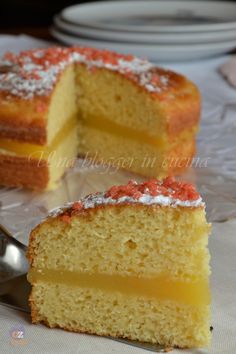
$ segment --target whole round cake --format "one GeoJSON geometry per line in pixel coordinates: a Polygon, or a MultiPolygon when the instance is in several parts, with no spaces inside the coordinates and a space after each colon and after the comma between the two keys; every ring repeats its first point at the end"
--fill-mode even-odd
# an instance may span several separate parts
{"type": "Polygon", "coordinates": [[[23,186],[40,189],[53,188],[60,179],[66,169],[72,165],[78,155],[131,171],[146,176],[162,177],[179,173],[187,168],[195,152],[195,136],[198,128],[200,113],[200,96],[197,87],[183,76],[154,66],[149,62],[130,55],[125,55],[89,48],[74,47],[68,48],[55,47],[46,49],[38,49],[22,52],[18,55],[7,52],[0,62],[0,184],[10,186],[23,186]]]}

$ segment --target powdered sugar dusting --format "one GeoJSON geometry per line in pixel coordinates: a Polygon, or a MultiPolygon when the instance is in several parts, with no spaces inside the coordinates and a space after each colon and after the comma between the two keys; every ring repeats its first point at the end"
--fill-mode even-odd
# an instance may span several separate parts
{"type": "Polygon", "coordinates": [[[88,196],[81,201],[83,205],[84,209],[94,208],[95,207],[101,205],[114,204],[118,204],[129,203],[151,205],[155,204],[163,206],[170,206],[175,207],[179,206],[186,207],[197,207],[204,205],[200,196],[197,200],[191,201],[189,200],[185,201],[162,195],[155,196],[155,197],[148,194],[143,194],[138,198],[133,198],[129,196],[124,196],[117,199],[114,199],[110,197],[106,197],[105,193],[100,193],[102,194],[88,196]]]}
{"type": "Polygon", "coordinates": [[[94,67],[99,68],[103,67],[113,71],[116,71],[126,76],[140,85],[150,92],[157,93],[165,89],[168,85],[169,80],[167,75],[160,75],[156,74],[153,65],[147,61],[132,56],[116,54],[108,51],[77,47],[67,48],[55,47],[46,49],[39,49],[23,52],[18,55],[7,53],[0,62],[0,66],[5,68],[4,72],[0,72],[0,91],[5,91],[13,95],[27,99],[31,99],[35,96],[43,96],[49,94],[53,88],[61,72],[71,63],[83,63],[90,69],[94,67]]]}
{"type": "MultiPolygon", "coordinates": [[[[106,197],[104,192],[99,194],[91,195],[80,200],[83,206],[83,209],[89,209],[104,205],[110,205],[133,204],[153,205],[168,206],[175,208],[179,206],[184,207],[188,207],[192,208],[203,207],[206,205],[205,204],[200,196],[197,200],[191,201],[183,201],[179,199],[168,197],[161,195],[154,197],[147,194],[143,194],[140,198],[136,199],[127,196],[116,199],[112,199],[111,197],[106,197]]],[[[49,215],[51,217],[55,217],[65,212],[69,208],[73,207],[73,203],[68,203],[60,207],[56,208],[51,211],[49,215]]]]}

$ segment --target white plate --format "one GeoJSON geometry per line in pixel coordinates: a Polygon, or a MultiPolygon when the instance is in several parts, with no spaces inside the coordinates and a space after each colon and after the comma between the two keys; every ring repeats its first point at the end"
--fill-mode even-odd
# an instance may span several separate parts
{"type": "Polygon", "coordinates": [[[163,33],[140,33],[110,30],[100,29],[101,28],[95,29],[91,27],[85,27],[81,25],[76,25],[69,22],[63,20],[59,14],[54,17],[54,24],[61,30],[70,34],[86,37],[90,37],[92,39],[110,40],[123,42],[142,43],[147,43],[158,44],[163,43],[172,44],[179,43],[183,44],[188,43],[200,43],[225,41],[236,39],[236,29],[218,31],[200,32],[187,32],[169,33],[171,32],[163,33]]]}
{"type": "Polygon", "coordinates": [[[236,39],[232,41],[225,41],[217,43],[193,44],[185,45],[143,44],[122,43],[109,41],[102,41],[79,37],[67,34],[54,27],[51,30],[52,35],[61,42],[62,42],[68,45],[78,45],[99,48],[111,50],[127,54],[132,54],[143,57],[146,57],[152,60],[173,62],[174,61],[185,61],[199,59],[217,55],[224,53],[236,47],[236,39]]]}
{"type": "Polygon", "coordinates": [[[219,30],[236,28],[236,3],[225,1],[174,1],[170,0],[138,1],[130,1],[118,1],[100,2],[76,5],[67,8],[62,11],[61,15],[63,19],[77,25],[80,25],[103,29],[110,29],[122,31],[149,32],[174,32],[219,30]]]}

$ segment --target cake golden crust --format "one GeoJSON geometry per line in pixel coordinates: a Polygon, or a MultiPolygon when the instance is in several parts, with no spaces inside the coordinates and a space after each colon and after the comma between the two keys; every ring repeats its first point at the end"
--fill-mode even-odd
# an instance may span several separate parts
{"type": "Polygon", "coordinates": [[[0,92],[0,138],[13,140],[43,145],[47,142],[47,124],[46,115],[48,107],[50,101],[50,97],[36,97],[32,100],[25,100],[22,98],[11,96],[6,92],[0,92]]]}
{"type": "Polygon", "coordinates": [[[41,190],[46,188],[48,183],[49,177],[49,172],[47,164],[47,161],[44,160],[40,161],[36,159],[29,159],[24,157],[20,157],[0,154],[0,178],[1,184],[9,186],[23,186],[28,188],[32,188],[41,190]]]}

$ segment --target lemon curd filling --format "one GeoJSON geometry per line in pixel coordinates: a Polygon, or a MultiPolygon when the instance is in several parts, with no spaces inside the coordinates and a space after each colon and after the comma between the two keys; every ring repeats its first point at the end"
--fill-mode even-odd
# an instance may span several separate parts
{"type": "MultiPolygon", "coordinates": [[[[67,136],[72,130],[78,128],[78,118],[74,115],[73,117],[67,120],[67,121],[57,134],[50,145],[39,145],[28,143],[24,143],[15,141],[8,139],[0,139],[0,150],[4,150],[17,155],[22,156],[37,158],[47,158],[51,152],[56,150],[58,146],[67,136]]],[[[94,116],[88,118],[82,122],[83,126],[88,128],[97,129],[95,130],[106,132],[114,136],[121,137],[129,139],[153,146],[159,149],[163,149],[168,145],[166,137],[162,137],[152,136],[147,132],[142,132],[138,130],[125,126],[115,123],[108,119],[100,116],[96,117],[94,116]]],[[[196,131],[196,127],[194,129],[182,132],[178,138],[178,139],[182,139],[191,138],[196,131]]]]}
{"type": "MultiPolygon", "coordinates": [[[[168,149],[173,142],[174,145],[175,141],[170,142],[164,132],[158,132],[158,130],[154,131],[155,135],[156,136],[152,135],[148,132],[142,131],[116,123],[107,118],[101,116],[89,115],[82,121],[82,125],[87,128],[91,128],[100,131],[105,132],[117,137],[121,137],[156,147],[158,149],[168,149]]],[[[184,141],[188,139],[193,139],[193,136],[198,132],[198,127],[194,127],[183,131],[178,135],[178,141],[184,141]]]]}
{"type": "Polygon", "coordinates": [[[134,276],[109,275],[105,274],[88,274],[80,272],[62,271],[59,270],[31,269],[28,274],[28,279],[31,284],[39,281],[53,283],[61,283],[77,287],[101,289],[102,291],[113,292],[117,291],[129,295],[133,294],[163,300],[173,300],[181,303],[193,305],[208,305],[210,302],[210,296],[208,280],[206,279],[200,279],[193,281],[174,280],[165,275],[161,275],[150,278],[146,278],[134,276]]]}
{"type": "Polygon", "coordinates": [[[116,123],[106,118],[99,116],[93,116],[86,117],[83,121],[83,126],[105,132],[115,136],[127,138],[133,140],[160,148],[164,147],[166,140],[163,136],[161,137],[153,136],[148,132],[142,131],[116,123]]]}
{"type": "Polygon", "coordinates": [[[39,145],[35,144],[18,142],[8,139],[0,139],[0,150],[5,150],[11,153],[16,154],[20,156],[23,156],[35,158],[47,158],[51,152],[57,150],[58,146],[70,133],[73,129],[77,129],[78,125],[78,122],[75,115],[69,119],[67,121],[57,134],[50,145],[39,145]]]}

